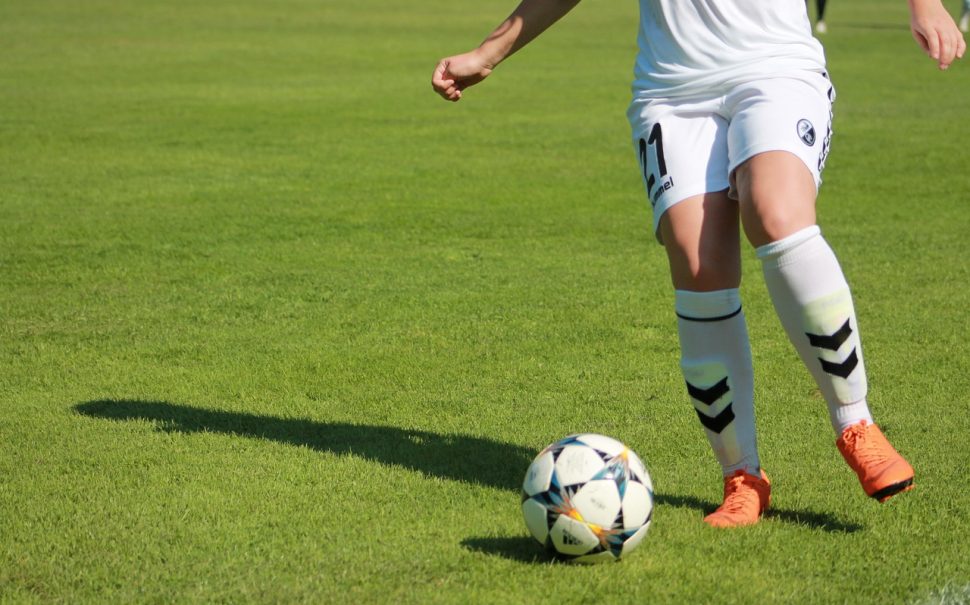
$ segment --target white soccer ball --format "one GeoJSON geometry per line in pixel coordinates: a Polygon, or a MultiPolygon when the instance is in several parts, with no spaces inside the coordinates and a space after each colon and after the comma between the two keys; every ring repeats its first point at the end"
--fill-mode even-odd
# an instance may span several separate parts
{"type": "Polygon", "coordinates": [[[637,454],[617,440],[599,434],[577,434],[563,438],[542,450],[528,468],[522,487],[522,510],[527,527],[535,539],[558,557],[584,563],[615,561],[632,551],[643,539],[651,522],[653,507],[653,487],[645,466],[637,454]]]}

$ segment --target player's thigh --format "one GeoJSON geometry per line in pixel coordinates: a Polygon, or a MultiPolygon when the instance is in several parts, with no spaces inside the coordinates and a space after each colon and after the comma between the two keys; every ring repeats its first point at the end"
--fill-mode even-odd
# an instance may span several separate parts
{"type": "Polygon", "coordinates": [[[751,83],[735,90],[728,97],[727,104],[731,115],[728,136],[733,193],[740,200],[742,220],[746,234],[755,246],[779,239],[815,222],[815,200],[831,139],[831,106],[834,90],[826,77],[820,74],[804,74],[804,78],[776,78],[751,83]]]}
{"type": "Polygon", "coordinates": [[[648,101],[634,101],[628,114],[631,123],[634,147],[638,157],[643,182],[653,215],[653,230],[662,242],[662,234],[659,230],[661,219],[670,209],[684,200],[712,192],[722,191],[728,188],[728,171],[727,120],[715,113],[716,101],[648,101]]]}
{"type": "Polygon", "coordinates": [[[736,202],[728,198],[727,189],[690,197],[670,207],[660,220],[660,234],[668,257],[673,285],[677,289],[699,291],[712,291],[738,287],[741,279],[740,243],[738,207],[736,202]]]}

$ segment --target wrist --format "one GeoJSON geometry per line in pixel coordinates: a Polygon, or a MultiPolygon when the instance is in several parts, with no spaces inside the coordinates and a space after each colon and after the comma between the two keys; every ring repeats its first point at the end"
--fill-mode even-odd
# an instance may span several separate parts
{"type": "Polygon", "coordinates": [[[940,0],[907,0],[907,3],[912,14],[927,7],[933,5],[940,5],[940,0]]]}
{"type": "Polygon", "coordinates": [[[492,40],[485,40],[479,47],[472,51],[476,58],[485,69],[492,70],[507,56],[507,52],[502,52],[502,49],[496,47],[492,40]]]}

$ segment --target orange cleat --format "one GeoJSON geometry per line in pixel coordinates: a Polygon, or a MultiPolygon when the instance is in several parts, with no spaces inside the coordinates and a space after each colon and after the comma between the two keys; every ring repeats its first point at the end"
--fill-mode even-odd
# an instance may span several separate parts
{"type": "Polygon", "coordinates": [[[717,510],[704,518],[705,522],[713,527],[724,528],[751,525],[757,523],[761,515],[768,506],[770,499],[770,483],[764,471],[760,471],[760,478],[747,473],[743,470],[738,470],[732,475],[724,478],[724,502],[717,510]]]}
{"type": "Polygon", "coordinates": [[[836,444],[849,466],[855,471],[866,494],[882,502],[897,494],[913,488],[914,472],[911,466],[891,445],[877,426],[864,420],[845,429],[836,444]]]}

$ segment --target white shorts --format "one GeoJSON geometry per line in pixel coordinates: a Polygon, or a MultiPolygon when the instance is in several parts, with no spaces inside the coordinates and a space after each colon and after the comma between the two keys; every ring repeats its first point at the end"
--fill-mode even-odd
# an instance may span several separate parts
{"type": "Polygon", "coordinates": [[[633,99],[628,112],[635,148],[653,215],[653,227],[656,234],[662,214],[678,202],[697,195],[730,189],[732,173],[738,165],[758,154],[769,151],[788,151],[799,157],[811,172],[818,188],[831,139],[831,108],[836,94],[826,74],[805,71],[795,77],[758,80],[739,85],[716,97],[675,99],[633,99]]]}

